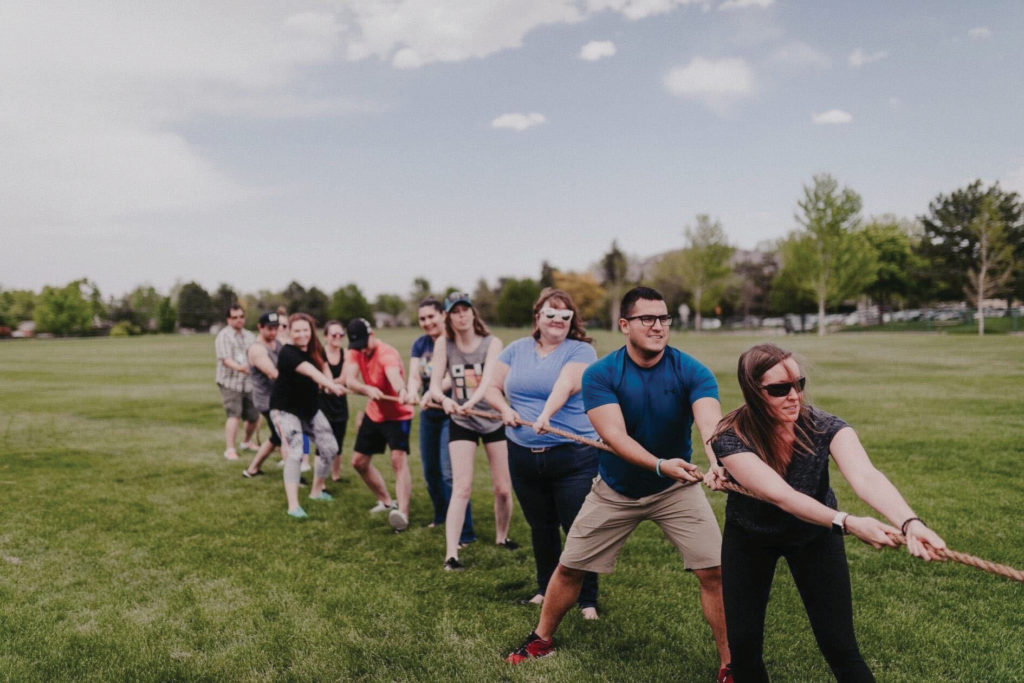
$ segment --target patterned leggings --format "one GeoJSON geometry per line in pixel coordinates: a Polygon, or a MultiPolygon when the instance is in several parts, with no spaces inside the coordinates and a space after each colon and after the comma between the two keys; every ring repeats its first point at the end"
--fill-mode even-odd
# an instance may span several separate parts
{"type": "Polygon", "coordinates": [[[338,444],[330,424],[322,412],[318,411],[310,421],[304,421],[293,414],[279,410],[271,410],[270,414],[276,429],[282,440],[282,449],[285,455],[284,482],[299,484],[301,476],[301,462],[303,454],[303,432],[311,433],[313,440],[317,447],[317,458],[315,466],[315,477],[324,478],[330,475],[332,461],[338,456],[338,444]]]}

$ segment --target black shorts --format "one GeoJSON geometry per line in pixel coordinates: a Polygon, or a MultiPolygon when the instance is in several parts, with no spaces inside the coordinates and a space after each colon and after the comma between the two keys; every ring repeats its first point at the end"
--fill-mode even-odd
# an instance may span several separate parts
{"type": "Polygon", "coordinates": [[[383,453],[387,446],[393,451],[400,451],[409,452],[409,437],[411,425],[411,420],[388,421],[377,423],[364,416],[356,437],[353,451],[365,455],[373,455],[377,453],[383,453]]]}
{"type": "Polygon", "coordinates": [[[281,440],[273,421],[271,420],[269,411],[262,413],[270,432],[269,440],[274,446],[279,447],[281,446],[281,440]]]}
{"type": "Polygon", "coordinates": [[[503,426],[489,433],[482,433],[462,427],[452,420],[449,426],[449,443],[456,441],[471,441],[476,444],[481,442],[485,444],[506,440],[505,430],[503,426]]]}

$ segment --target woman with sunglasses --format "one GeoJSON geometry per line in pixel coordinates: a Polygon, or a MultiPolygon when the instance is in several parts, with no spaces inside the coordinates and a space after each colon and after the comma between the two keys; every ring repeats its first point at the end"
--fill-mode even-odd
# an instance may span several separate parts
{"type": "MultiPolygon", "coordinates": [[[[526,603],[541,604],[563,548],[560,529],[567,533],[591,487],[598,465],[598,450],[545,431],[550,425],[592,439],[598,437],[585,412],[581,393],[583,372],[597,357],[580,320],[578,310],[571,296],[562,290],[545,288],[533,305],[533,331],[531,336],[514,341],[500,354],[487,395],[488,401],[501,411],[505,423],[513,487],[530,527],[536,567],[537,591],[526,603]],[[533,426],[517,426],[517,419],[530,422],[533,426]]],[[[587,573],[578,602],[585,619],[597,619],[597,574],[587,573]]]]}
{"type": "Polygon", "coordinates": [[[324,350],[315,333],[315,320],[305,313],[294,313],[288,320],[291,330],[290,342],[282,347],[277,360],[278,375],[273,387],[270,399],[270,414],[282,442],[282,450],[285,457],[284,480],[289,515],[296,518],[304,518],[308,516],[299,504],[298,493],[304,433],[311,433],[317,448],[315,475],[309,496],[311,500],[331,500],[331,496],[323,490],[333,460],[338,455],[338,445],[330,424],[318,406],[318,387],[339,397],[344,391],[341,386],[320,370],[324,364],[324,350]]]}
{"type": "Polygon", "coordinates": [[[512,511],[512,502],[506,441],[502,422],[470,415],[466,411],[475,407],[488,412],[491,408],[483,398],[503,343],[492,335],[473,307],[468,294],[455,292],[445,299],[445,334],[435,342],[429,394],[451,418],[449,429],[449,451],[453,477],[452,490],[445,522],[446,551],[444,567],[445,571],[460,571],[465,568],[459,560],[460,538],[473,483],[473,465],[478,442],[482,441],[489,461],[494,501],[496,544],[509,550],[520,547],[507,537],[512,511]],[[451,377],[451,396],[445,395],[442,385],[446,373],[451,377]]]}
{"type": "MultiPolygon", "coordinates": [[[[346,388],[339,394],[321,392],[319,398],[320,409],[329,422],[337,443],[339,457],[334,458],[331,469],[331,480],[336,482],[340,480],[341,454],[349,416],[346,388]]],[[[341,386],[340,379],[345,353],[341,346],[345,336],[345,328],[339,320],[332,320],[325,323],[324,330],[326,340],[323,372],[341,386]]]]}
{"type": "Polygon", "coordinates": [[[769,680],[762,657],[766,608],[778,558],[785,557],[808,615],[818,645],[838,681],[874,681],[860,653],[854,636],[850,583],[842,535],[851,534],[874,547],[898,545],[892,535],[903,532],[910,553],[925,560],[939,559],[945,542],[921,521],[889,480],[871,462],[853,429],[839,418],[809,405],[804,398],[805,377],[793,355],[770,343],[751,347],[739,358],[738,379],[746,403],[724,417],[711,441],[716,456],[727,471],[710,473],[708,485],[718,490],[725,475],[749,490],[756,498],[729,491],[722,547],[723,590],[732,673],[736,683],[769,680]],[[892,526],[871,517],[854,516],[840,510],[829,482],[828,464],[830,455],[857,495],[889,520],[892,526]]]}

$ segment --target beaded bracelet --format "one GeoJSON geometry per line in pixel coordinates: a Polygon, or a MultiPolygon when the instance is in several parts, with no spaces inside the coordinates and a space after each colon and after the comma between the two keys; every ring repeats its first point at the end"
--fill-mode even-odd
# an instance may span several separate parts
{"type": "Polygon", "coordinates": [[[907,528],[911,522],[915,521],[919,521],[923,525],[927,527],[927,525],[921,518],[914,516],[904,521],[901,527],[901,532],[905,537],[907,533],[907,528]]]}

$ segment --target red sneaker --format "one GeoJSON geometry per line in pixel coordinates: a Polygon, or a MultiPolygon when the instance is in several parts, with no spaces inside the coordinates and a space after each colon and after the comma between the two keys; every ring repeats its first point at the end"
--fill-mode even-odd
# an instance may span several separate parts
{"type": "Polygon", "coordinates": [[[719,669],[716,679],[716,683],[733,683],[733,678],[731,670],[731,665],[727,664],[719,669]]]}
{"type": "Polygon", "coordinates": [[[546,640],[539,637],[535,632],[531,633],[523,644],[505,658],[506,663],[517,664],[531,659],[545,657],[554,653],[552,640],[546,640]]]}

